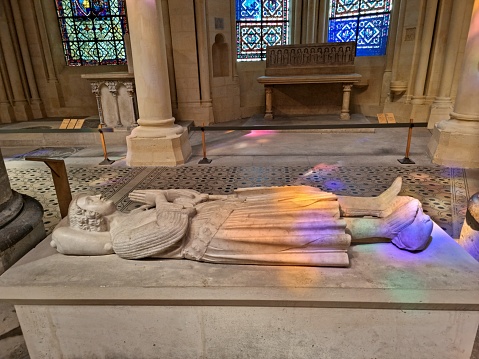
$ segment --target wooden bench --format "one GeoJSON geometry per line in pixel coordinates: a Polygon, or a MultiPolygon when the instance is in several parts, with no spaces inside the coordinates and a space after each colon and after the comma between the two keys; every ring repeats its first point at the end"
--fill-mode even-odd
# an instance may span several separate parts
{"type": "Polygon", "coordinates": [[[349,107],[351,90],[353,85],[361,80],[362,76],[355,72],[354,62],[356,42],[348,42],[346,43],[327,43],[300,45],[288,45],[268,47],[266,51],[266,65],[265,76],[258,77],[257,81],[265,86],[266,104],[265,119],[273,119],[273,87],[280,85],[292,85],[338,83],[342,83],[342,100],[340,118],[345,121],[350,119],[349,107]]]}

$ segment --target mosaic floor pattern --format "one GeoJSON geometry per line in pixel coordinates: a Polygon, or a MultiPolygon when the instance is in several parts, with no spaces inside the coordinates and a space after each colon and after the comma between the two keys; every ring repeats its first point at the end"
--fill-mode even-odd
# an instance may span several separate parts
{"type": "MultiPolygon", "coordinates": [[[[258,167],[220,166],[188,166],[172,168],[167,167],[147,168],[107,167],[97,166],[88,168],[73,166],[67,168],[72,193],[102,193],[104,197],[112,199],[116,203],[119,210],[126,212],[140,206],[128,199],[128,193],[134,189],[151,189],[188,188],[211,194],[231,194],[235,188],[290,185],[309,185],[341,195],[368,196],[376,196],[386,189],[398,175],[403,177],[403,188],[401,194],[415,197],[421,201],[425,210],[438,225],[454,238],[458,237],[465,215],[467,199],[469,195],[464,170],[437,166],[379,167],[321,165],[315,168],[309,168],[302,166],[258,167]]],[[[44,221],[47,233],[51,232],[60,219],[57,199],[49,169],[33,168],[29,169],[8,169],[12,189],[31,196],[39,200],[44,207],[44,221]]]]}

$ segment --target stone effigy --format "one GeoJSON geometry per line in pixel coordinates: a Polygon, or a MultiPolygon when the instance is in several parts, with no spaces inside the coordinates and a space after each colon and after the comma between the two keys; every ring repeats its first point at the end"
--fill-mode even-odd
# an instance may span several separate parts
{"type": "Polygon", "coordinates": [[[460,234],[459,243],[468,253],[478,261],[479,261],[479,192],[471,196],[468,202],[467,210],[465,220],[460,234]]]}
{"type": "Polygon", "coordinates": [[[62,221],[53,232],[51,245],[61,253],[73,255],[101,255],[115,253],[125,259],[158,258],[181,258],[214,263],[330,266],[347,266],[349,262],[347,251],[351,243],[366,243],[389,240],[400,248],[412,251],[421,250],[427,246],[432,229],[432,220],[423,213],[421,203],[412,197],[398,196],[402,181],[398,177],[389,189],[377,197],[362,198],[336,195],[306,186],[248,188],[236,190],[234,195],[217,196],[204,194],[189,189],[169,190],[135,190],[130,195],[130,199],[142,203],[142,207],[127,214],[117,211],[113,202],[104,200],[99,196],[81,195],[73,199],[69,209],[69,216],[62,221]]]}

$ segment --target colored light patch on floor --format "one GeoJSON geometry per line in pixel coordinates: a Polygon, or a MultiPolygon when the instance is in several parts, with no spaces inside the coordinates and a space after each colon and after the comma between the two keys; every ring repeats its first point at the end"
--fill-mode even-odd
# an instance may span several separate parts
{"type": "Polygon", "coordinates": [[[244,136],[247,137],[252,138],[268,136],[273,134],[277,134],[278,132],[275,130],[250,130],[252,131],[248,134],[244,136]]]}

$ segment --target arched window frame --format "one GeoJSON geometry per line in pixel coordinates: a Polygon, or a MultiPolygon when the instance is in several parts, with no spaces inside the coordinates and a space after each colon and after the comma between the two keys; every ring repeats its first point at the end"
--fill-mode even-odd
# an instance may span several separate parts
{"type": "Polygon", "coordinates": [[[356,41],[356,56],[382,56],[386,54],[386,50],[393,0],[329,0],[329,13],[328,42],[339,42],[356,41]]]}
{"type": "Polygon", "coordinates": [[[123,65],[127,63],[125,46],[123,37],[128,31],[125,0],[54,0],[55,2],[66,62],[68,66],[123,65]]]}
{"type": "Polygon", "coordinates": [[[235,0],[236,10],[236,29],[237,61],[257,61],[266,60],[266,46],[284,45],[289,43],[290,35],[290,0],[235,0]]]}

